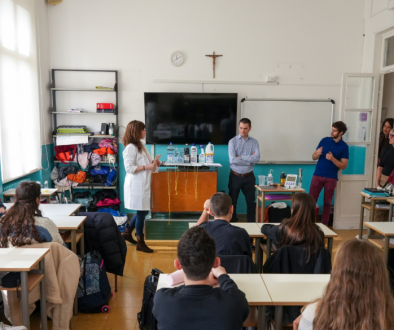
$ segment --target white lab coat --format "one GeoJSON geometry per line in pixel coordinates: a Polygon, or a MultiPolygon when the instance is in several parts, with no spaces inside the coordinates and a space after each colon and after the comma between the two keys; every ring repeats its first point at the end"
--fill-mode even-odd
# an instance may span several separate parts
{"type": "Polygon", "coordinates": [[[151,196],[151,170],[145,170],[135,173],[137,166],[143,166],[151,163],[152,159],[144,144],[141,154],[138,152],[138,148],[132,144],[128,144],[123,152],[124,163],[126,172],[124,187],[124,204],[126,209],[133,210],[137,210],[141,211],[146,210],[150,210],[151,202],[150,204],[151,196]]]}

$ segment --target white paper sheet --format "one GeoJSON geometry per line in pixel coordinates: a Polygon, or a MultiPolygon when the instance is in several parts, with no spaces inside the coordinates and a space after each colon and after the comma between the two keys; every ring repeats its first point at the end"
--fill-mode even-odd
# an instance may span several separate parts
{"type": "Polygon", "coordinates": [[[68,135],[70,136],[58,136],[56,139],[56,145],[61,146],[61,145],[80,144],[84,144],[88,143],[88,135],[80,136],[72,135],[68,135]]]}

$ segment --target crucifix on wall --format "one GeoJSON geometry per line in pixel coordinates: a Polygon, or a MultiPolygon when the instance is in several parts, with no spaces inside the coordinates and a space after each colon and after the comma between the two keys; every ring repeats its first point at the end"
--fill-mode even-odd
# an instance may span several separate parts
{"type": "Polygon", "coordinates": [[[215,67],[216,57],[220,57],[224,55],[215,55],[215,52],[213,52],[213,55],[205,55],[205,56],[213,58],[213,78],[215,78],[215,67]]]}

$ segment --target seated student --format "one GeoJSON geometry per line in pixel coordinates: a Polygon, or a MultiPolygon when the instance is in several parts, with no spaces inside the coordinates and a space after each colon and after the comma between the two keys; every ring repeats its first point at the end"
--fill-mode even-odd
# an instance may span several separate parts
{"type": "Polygon", "coordinates": [[[380,329],[385,330],[394,329],[394,302],[388,279],[388,273],[379,250],[368,241],[360,240],[352,240],[346,242],[336,254],[330,280],[322,297],[315,302],[305,307],[301,315],[294,322],[294,330],[327,330],[380,329]]]}
{"type": "Polygon", "coordinates": [[[60,235],[57,227],[52,220],[42,216],[41,210],[39,210],[41,190],[40,185],[35,182],[27,181],[20,183],[16,190],[15,201],[14,206],[10,207],[0,220],[0,248],[4,248],[16,246],[19,247],[28,244],[47,242],[56,242],[65,245],[60,235]]]}
{"type": "Polygon", "coordinates": [[[214,238],[216,245],[216,255],[247,255],[252,258],[252,255],[249,236],[245,229],[234,226],[229,223],[232,217],[233,211],[233,207],[231,198],[227,193],[218,192],[213,195],[210,200],[207,200],[204,204],[204,210],[197,224],[202,227],[214,238]],[[209,221],[209,213],[214,217],[214,221],[209,221]]]}
{"type": "Polygon", "coordinates": [[[324,247],[324,234],[320,228],[315,224],[316,220],[316,203],[313,197],[307,193],[299,193],[293,196],[291,217],[288,219],[284,219],[280,226],[267,224],[262,226],[261,231],[265,235],[272,240],[278,243],[279,247],[288,246],[301,246],[305,248],[308,256],[308,261],[311,255],[319,250],[320,247],[324,247]]]}
{"type": "Polygon", "coordinates": [[[175,267],[184,271],[185,285],[172,288],[164,288],[157,291],[154,298],[153,314],[157,320],[159,330],[175,330],[179,329],[198,330],[204,329],[227,330],[240,330],[249,313],[249,306],[244,294],[227,274],[224,268],[220,266],[220,259],[215,256],[215,240],[202,228],[197,226],[187,230],[179,240],[177,254],[178,258],[174,262],[175,267]],[[219,282],[220,288],[213,288],[212,284],[219,282]]]}

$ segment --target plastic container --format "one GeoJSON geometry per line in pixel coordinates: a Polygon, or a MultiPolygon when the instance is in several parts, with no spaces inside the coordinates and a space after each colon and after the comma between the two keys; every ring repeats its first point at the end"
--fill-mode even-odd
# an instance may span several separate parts
{"type": "Polygon", "coordinates": [[[196,148],[195,144],[194,142],[191,148],[190,161],[192,163],[197,163],[197,146],[196,148]]]}
{"type": "Polygon", "coordinates": [[[175,149],[174,159],[174,163],[179,163],[180,161],[180,154],[178,148],[175,149]]]}
{"type": "Polygon", "coordinates": [[[188,144],[185,145],[184,156],[184,163],[190,163],[190,153],[188,144]]]}
{"type": "Polygon", "coordinates": [[[282,172],[281,176],[280,177],[280,186],[284,187],[285,186],[286,178],[285,172],[282,172]]]}
{"type": "Polygon", "coordinates": [[[214,145],[209,142],[207,146],[206,147],[205,156],[206,160],[206,163],[214,163],[214,145]]]}
{"type": "Polygon", "coordinates": [[[48,181],[45,181],[44,184],[44,192],[47,193],[49,192],[48,187],[49,189],[48,181]]]}
{"type": "Polygon", "coordinates": [[[198,162],[201,163],[205,163],[205,159],[204,146],[202,145],[200,145],[200,153],[198,158],[198,162]]]}
{"type": "Polygon", "coordinates": [[[179,162],[182,163],[184,163],[184,157],[185,153],[184,155],[184,150],[182,147],[180,150],[180,158],[179,162]]]}
{"type": "Polygon", "coordinates": [[[272,185],[274,184],[273,180],[273,176],[271,172],[272,171],[273,173],[273,171],[271,168],[269,175],[267,177],[267,185],[272,185]]]}
{"type": "Polygon", "coordinates": [[[260,175],[258,176],[259,180],[259,185],[262,186],[266,185],[267,178],[268,177],[264,175],[260,175]]]}
{"type": "Polygon", "coordinates": [[[172,142],[170,142],[170,144],[167,148],[167,163],[173,163],[174,161],[175,148],[174,147],[172,144],[172,142]]]}

